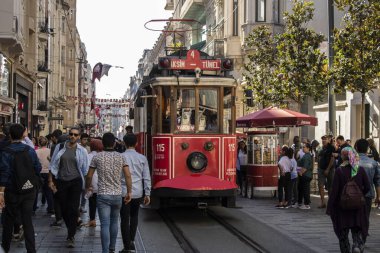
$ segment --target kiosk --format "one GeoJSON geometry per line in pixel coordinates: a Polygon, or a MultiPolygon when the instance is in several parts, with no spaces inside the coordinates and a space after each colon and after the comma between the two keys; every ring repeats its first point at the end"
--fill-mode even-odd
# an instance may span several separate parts
{"type": "Polygon", "coordinates": [[[245,177],[243,178],[242,195],[252,199],[254,190],[268,190],[273,191],[277,190],[279,172],[277,163],[279,151],[278,134],[274,131],[252,131],[247,133],[247,165],[242,165],[242,171],[244,171],[245,177]]]}

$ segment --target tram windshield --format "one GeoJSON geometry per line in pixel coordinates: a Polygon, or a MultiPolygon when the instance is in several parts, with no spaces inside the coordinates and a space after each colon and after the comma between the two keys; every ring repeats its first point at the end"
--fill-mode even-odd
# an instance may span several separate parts
{"type": "Polygon", "coordinates": [[[186,87],[180,88],[167,86],[162,88],[162,96],[160,100],[161,104],[161,110],[162,114],[161,121],[161,129],[162,133],[169,133],[172,131],[175,133],[198,133],[202,134],[213,133],[217,133],[232,134],[232,122],[233,98],[232,94],[233,88],[229,87],[222,88],[212,87],[186,87]],[[223,103],[220,102],[222,99],[223,103]]]}

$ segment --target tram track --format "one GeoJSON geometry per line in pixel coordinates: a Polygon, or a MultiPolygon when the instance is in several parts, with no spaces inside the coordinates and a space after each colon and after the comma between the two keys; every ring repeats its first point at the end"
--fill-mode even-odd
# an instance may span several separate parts
{"type": "Polygon", "coordinates": [[[200,253],[200,252],[192,242],[186,237],[184,233],[176,224],[164,210],[158,210],[157,212],[161,217],[170,230],[182,249],[183,249],[184,253],[200,253]]]}
{"type": "MultiPolygon", "coordinates": [[[[212,228],[215,234],[221,231],[220,227],[222,227],[225,233],[231,234],[240,245],[244,244],[246,249],[250,249],[249,253],[250,252],[266,253],[270,252],[265,249],[257,242],[242,232],[223,218],[213,211],[209,209],[204,209],[206,210],[201,210],[202,214],[202,220],[206,220],[208,226],[212,228]]],[[[167,210],[163,209],[157,211],[158,213],[166,224],[184,252],[187,253],[193,253],[210,252],[201,249],[206,245],[201,245],[201,242],[197,241],[195,234],[189,232],[190,229],[185,227],[190,223],[188,219],[186,224],[186,222],[178,222],[175,217],[172,217],[167,210]],[[196,241],[198,243],[193,243],[196,241]]],[[[208,233],[210,229],[205,227],[205,221],[201,221],[199,231],[203,229],[208,233]]],[[[195,224],[197,222],[196,215],[190,216],[195,224]]],[[[222,244],[226,242],[221,239],[220,242],[210,241],[210,243],[218,243],[222,244]]]]}
{"type": "Polygon", "coordinates": [[[269,253],[268,251],[264,249],[261,245],[240,231],[221,217],[214,212],[207,208],[207,212],[208,216],[215,220],[217,222],[227,230],[241,241],[246,244],[254,250],[260,253],[269,253]]]}

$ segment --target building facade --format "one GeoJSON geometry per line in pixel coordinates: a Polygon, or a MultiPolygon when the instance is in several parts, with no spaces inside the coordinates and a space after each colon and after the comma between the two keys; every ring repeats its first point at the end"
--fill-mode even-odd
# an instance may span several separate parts
{"type": "Polygon", "coordinates": [[[85,87],[89,87],[88,82],[82,81],[83,75],[91,75],[91,68],[81,63],[86,61],[86,55],[76,27],[76,0],[3,0],[0,5],[0,127],[8,122],[16,122],[25,125],[33,136],[45,135],[57,128],[64,130],[73,126],[79,125],[82,121],[83,116],[78,109],[79,104],[77,100],[80,90],[84,95],[85,87]]]}

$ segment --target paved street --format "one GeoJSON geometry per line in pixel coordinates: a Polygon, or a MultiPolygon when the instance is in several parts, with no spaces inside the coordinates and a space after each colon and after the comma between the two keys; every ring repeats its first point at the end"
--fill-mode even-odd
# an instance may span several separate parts
{"type": "MultiPolygon", "coordinates": [[[[272,252],[278,252],[275,247],[283,247],[290,250],[293,246],[292,252],[339,252],[339,246],[331,225],[329,217],[324,214],[325,210],[316,208],[318,201],[317,197],[312,197],[312,210],[288,209],[275,209],[276,199],[261,196],[251,200],[238,197],[238,209],[212,208],[223,212],[228,216],[233,216],[231,224],[244,231],[244,226],[255,226],[256,232],[252,232],[251,236],[260,240],[263,246],[267,246],[272,252]],[[274,241],[283,245],[275,245],[274,241]]],[[[38,246],[38,252],[101,252],[99,221],[97,228],[90,228],[84,227],[77,232],[76,239],[76,248],[70,250],[65,247],[66,229],[51,228],[49,224],[54,219],[45,214],[43,205],[38,211],[34,219],[36,234],[36,242],[38,246]]],[[[181,252],[181,249],[164,224],[155,216],[153,211],[141,209],[140,228],[136,240],[138,252],[181,252]]],[[[380,210],[373,208],[370,223],[370,236],[367,241],[365,252],[377,252],[380,247],[380,240],[378,240],[380,233],[380,210]]],[[[23,242],[13,242],[11,252],[17,253],[25,252],[23,242]]],[[[121,250],[122,246],[120,232],[117,241],[117,250],[121,250]]],[[[83,220],[87,222],[87,214],[83,214],[83,220]]]]}

